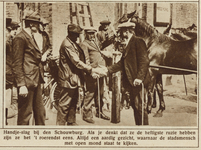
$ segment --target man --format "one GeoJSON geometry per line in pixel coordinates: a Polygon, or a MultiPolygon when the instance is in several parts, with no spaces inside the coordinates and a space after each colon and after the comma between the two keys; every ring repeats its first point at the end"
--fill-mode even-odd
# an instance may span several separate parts
{"type": "Polygon", "coordinates": [[[17,125],[28,125],[33,111],[33,115],[35,123],[35,125],[45,125],[45,109],[43,103],[42,96],[41,83],[44,83],[43,76],[43,67],[41,63],[43,44],[43,36],[39,32],[39,24],[41,24],[40,17],[37,13],[31,13],[26,15],[24,19],[25,23],[25,28],[14,38],[13,43],[13,71],[18,90],[19,91],[18,96],[18,116],[17,125]]]}
{"type": "MultiPolygon", "coordinates": [[[[19,27],[20,27],[18,23],[14,21],[11,21],[10,25],[6,24],[6,39],[7,37],[6,46],[6,84],[7,90],[11,91],[10,92],[9,96],[6,97],[6,99],[11,99],[7,101],[6,100],[7,114],[6,118],[9,118],[7,119],[14,117],[17,113],[17,90],[15,86],[13,86],[13,78],[12,67],[13,55],[12,51],[13,39],[16,35],[19,27]]],[[[8,17],[7,19],[9,19],[8,17]]]]}
{"type": "Polygon", "coordinates": [[[104,20],[100,22],[101,26],[100,24],[99,31],[96,36],[97,36],[97,38],[99,42],[99,46],[101,50],[102,50],[110,44],[112,43],[108,43],[109,41],[109,34],[108,32],[109,26],[111,22],[107,20],[104,20]]]}
{"type": "Polygon", "coordinates": [[[47,60],[45,58],[49,55],[51,54],[52,50],[52,45],[51,45],[48,33],[46,32],[46,28],[49,23],[48,22],[46,19],[42,18],[42,23],[40,27],[40,32],[44,38],[42,39],[46,40],[42,43],[44,44],[43,47],[42,54],[43,52],[43,58],[41,58],[45,60],[43,61],[47,60]]]}
{"type": "Polygon", "coordinates": [[[6,110],[6,123],[7,125],[8,109],[10,108],[12,96],[13,79],[12,68],[12,58],[13,60],[12,53],[12,47],[11,32],[12,28],[11,27],[11,23],[12,19],[10,18],[6,18],[6,102],[5,100],[6,108],[5,106],[6,110]]]}
{"type": "MultiPolygon", "coordinates": [[[[99,117],[99,112],[101,118],[106,120],[110,120],[110,118],[104,114],[102,110],[103,104],[103,80],[104,78],[103,77],[98,79],[99,81],[99,86],[96,79],[87,74],[85,77],[86,77],[86,91],[85,96],[83,102],[83,120],[89,123],[94,123],[92,112],[92,101],[94,98],[96,110],[96,117],[99,117]],[[100,96],[100,101],[99,103],[98,100],[98,96],[100,96]],[[97,94],[100,93],[100,95],[97,94]],[[99,105],[100,102],[100,106],[99,105]]],[[[105,57],[108,57],[108,54],[100,51],[100,49],[97,43],[95,38],[95,34],[96,30],[93,28],[87,28],[86,30],[85,28],[86,39],[80,45],[80,46],[83,50],[85,54],[86,59],[86,63],[90,65],[94,68],[96,68],[99,66],[106,66],[105,59],[105,57]]]]}
{"type": "MultiPolygon", "coordinates": [[[[113,49],[114,49],[114,45],[111,43],[113,43],[114,33],[111,29],[110,24],[112,23],[108,20],[104,20],[100,22],[101,26],[100,24],[99,30],[96,35],[98,40],[98,44],[101,50],[102,51],[106,51],[110,53],[112,53],[113,49]]],[[[104,88],[104,96],[106,107],[109,111],[110,99],[109,94],[111,90],[112,84],[112,77],[111,75],[106,78],[105,77],[104,88]]],[[[106,63],[106,66],[108,66],[112,65],[113,61],[113,56],[112,56],[105,59],[106,63]]]]}
{"type": "Polygon", "coordinates": [[[82,28],[80,26],[73,24],[69,24],[67,29],[68,31],[68,35],[63,41],[60,48],[60,58],[59,62],[58,81],[58,85],[59,85],[61,89],[60,94],[60,99],[58,104],[57,123],[59,125],[65,125],[67,121],[67,125],[77,125],[76,122],[76,107],[78,99],[78,91],[79,87],[83,86],[84,78],[84,72],[96,76],[95,71],[90,65],[84,63],[86,62],[85,58],[84,53],[77,43],[76,44],[77,39],[82,32],[82,28]]]}
{"type": "MultiPolygon", "coordinates": [[[[125,46],[123,54],[121,59],[118,63],[108,67],[108,72],[110,73],[114,73],[118,71],[122,71],[124,77],[123,80],[124,85],[127,86],[127,89],[130,89],[130,96],[131,106],[133,107],[134,111],[134,116],[136,125],[142,125],[142,100],[142,88],[142,82],[144,85],[145,89],[146,89],[150,80],[149,72],[148,69],[149,65],[149,61],[148,57],[147,50],[145,43],[142,39],[138,38],[133,35],[134,31],[135,24],[130,22],[126,22],[119,25],[120,30],[125,46]]],[[[144,112],[143,125],[148,125],[148,116],[147,111],[145,106],[144,108],[144,112]]],[[[107,73],[107,68],[106,71],[107,73]]]]}
{"type": "Polygon", "coordinates": [[[20,26],[17,22],[13,21],[11,23],[11,29],[12,27],[11,34],[12,38],[14,38],[17,34],[19,31],[18,30],[20,26]]]}

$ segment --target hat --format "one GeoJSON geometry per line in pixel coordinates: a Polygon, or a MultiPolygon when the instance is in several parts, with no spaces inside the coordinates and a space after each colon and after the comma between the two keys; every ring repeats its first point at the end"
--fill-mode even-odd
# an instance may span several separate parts
{"type": "Polygon", "coordinates": [[[131,28],[135,27],[135,23],[131,22],[125,22],[120,24],[119,23],[118,28],[131,28]]]}
{"type": "Polygon", "coordinates": [[[101,25],[106,24],[104,25],[109,25],[111,22],[107,20],[104,20],[100,22],[101,25]]]}
{"type": "Polygon", "coordinates": [[[14,21],[13,22],[12,20],[11,25],[12,30],[13,28],[17,28],[20,27],[18,23],[14,21]]]}
{"type": "Polygon", "coordinates": [[[10,27],[11,25],[11,23],[12,19],[10,18],[6,18],[6,28],[10,27]]]}
{"type": "Polygon", "coordinates": [[[38,22],[38,23],[42,23],[41,20],[40,15],[36,12],[30,13],[30,12],[26,14],[25,18],[23,18],[24,20],[38,22]]]}
{"type": "Polygon", "coordinates": [[[93,27],[88,27],[83,30],[88,33],[94,33],[98,31],[93,27]]]}
{"type": "Polygon", "coordinates": [[[83,30],[80,26],[73,24],[69,24],[68,27],[68,31],[71,32],[79,34],[81,34],[82,30],[83,30]]]}

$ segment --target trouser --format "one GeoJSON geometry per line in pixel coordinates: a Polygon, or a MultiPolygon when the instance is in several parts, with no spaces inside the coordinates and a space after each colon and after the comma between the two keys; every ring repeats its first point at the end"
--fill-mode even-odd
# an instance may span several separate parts
{"type": "Polygon", "coordinates": [[[74,89],[65,88],[61,87],[60,98],[58,104],[57,122],[57,125],[65,125],[67,121],[67,123],[75,123],[76,121],[76,107],[78,100],[78,88],[74,89]]]}
{"type": "Polygon", "coordinates": [[[5,108],[9,108],[11,104],[12,94],[12,88],[8,88],[7,90],[6,88],[6,95],[5,108]]]}
{"type": "MultiPolygon", "coordinates": [[[[139,86],[130,88],[133,90],[130,91],[130,95],[131,105],[134,111],[134,116],[136,125],[142,125],[142,87],[141,85],[139,86]]],[[[144,115],[143,119],[144,117],[143,125],[148,125],[148,115],[147,111],[146,106],[147,105],[145,100],[146,88],[144,90],[144,115]]]]}
{"type": "Polygon", "coordinates": [[[7,118],[8,114],[8,108],[9,108],[11,104],[12,94],[12,88],[7,88],[6,91],[6,96],[5,107],[5,111],[6,121],[5,119],[6,123],[5,122],[6,126],[8,123],[7,122],[8,116],[7,118]]]}
{"type": "Polygon", "coordinates": [[[36,88],[32,88],[28,89],[28,93],[27,97],[23,97],[19,95],[18,96],[18,115],[17,124],[20,125],[29,125],[29,121],[32,115],[32,111],[33,112],[33,116],[35,123],[35,125],[45,125],[45,109],[43,104],[42,95],[41,85],[40,82],[36,88]]]}
{"type": "MultiPolygon", "coordinates": [[[[99,109],[98,94],[98,88],[97,79],[94,79],[90,76],[86,76],[86,91],[85,96],[83,102],[83,119],[86,118],[91,118],[93,117],[92,112],[92,110],[93,98],[94,100],[96,111],[96,113],[99,113],[99,109]]],[[[103,96],[104,88],[103,90],[104,86],[103,87],[104,83],[104,78],[102,77],[103,78],[99,78],[99,86],[100,102],[100,112],[102,112],[103,102],[103,96]]]]}

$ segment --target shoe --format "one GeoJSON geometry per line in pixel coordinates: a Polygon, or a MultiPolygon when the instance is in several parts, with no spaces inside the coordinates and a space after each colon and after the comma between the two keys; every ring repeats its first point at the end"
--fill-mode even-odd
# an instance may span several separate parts
{"type": "MultiPolygon", "coordinates": [[[[101,112],[100,117],[101,118],[105,120],[110,120],[110,117],[106,116],[106,115],[102,113],[101,112]]],[[[96,117],[98,117],[99,119],[99,114],[97,113],[96,112],[96,117]]]]}
{"type": "Polygon", "coordinates": [[[67,125],[70,126],[78,126],[78,124],[76,123],[69,123],[68,121],[67,125]]]}
{"type": "Polygon", "coordinates": [[[94,124],[95,123],[93,119],[89,118],[85,118],[85,120],[83,117],[83,120],[89,123],[94,124]]]}

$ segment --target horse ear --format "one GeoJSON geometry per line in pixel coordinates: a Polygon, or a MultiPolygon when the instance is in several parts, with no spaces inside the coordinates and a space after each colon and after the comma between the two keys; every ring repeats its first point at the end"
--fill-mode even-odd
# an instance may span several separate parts
{"type": "Polygon", "coordinates": [[[134,12],[127,14],[127,17],[130,18],[131,18],[135,15],[136,11],[136,9],[134,12]]]}

